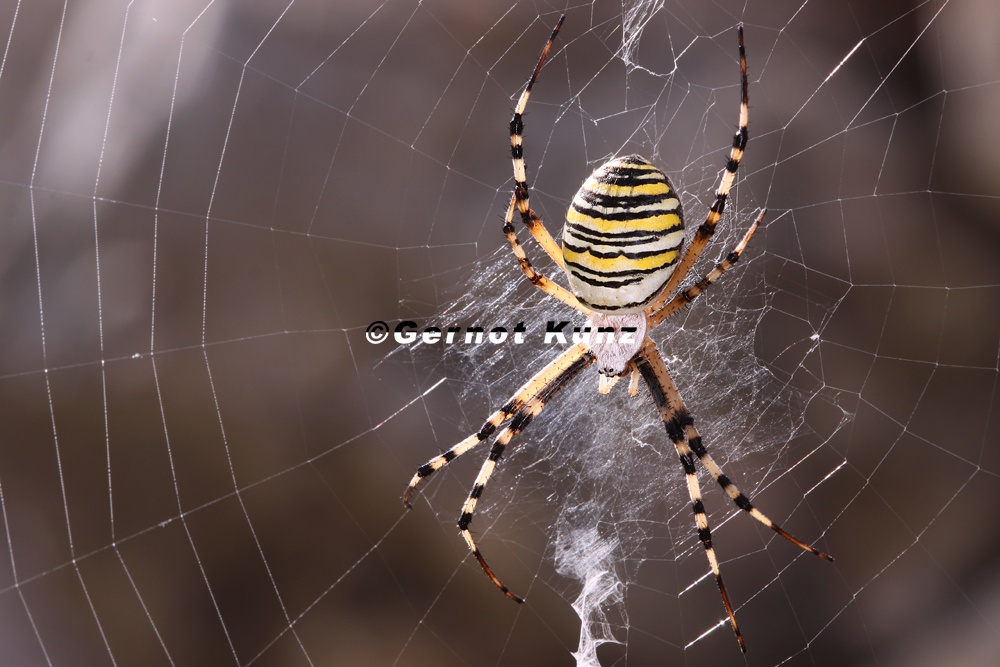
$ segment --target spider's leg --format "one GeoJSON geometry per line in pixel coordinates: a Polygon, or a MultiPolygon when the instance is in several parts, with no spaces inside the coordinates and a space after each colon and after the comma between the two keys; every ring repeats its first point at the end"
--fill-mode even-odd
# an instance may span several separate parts
{"type": "Polygon", "coordinates": [[[582,304],[574,294],[545,276],[537,272],[532,265],[518,239],[512,221],[516,197],[512,197],[507,213],[503,229],[521,270],[531,283],[543,291],[575,309],[589,317],[593,312],[582,304]]]}
{"type": "Polygon", "coordinates": [[[740,66],[741,70],[741,99],[739,117],[739,125],[734,137],[728,161],[716,193],[716,198],[710,209],[705,221],[697,230],[691,242],[659,296],[646,308],[646,312],[651,314],[659,310],[689,272],[712,236],[724,210],[727,199],[745,150],[748,138],[748,87],[746,61],[742,24],[738,28],[740,66]]]}
{"type": "Polygon", "coordinates": [[[739,508],[747,512],[754,518],[784,538],[802,549],[827,561],[833,561],[832,557],[809,545],[785,531],[754,506],[748,496],[742,493],[715,462],[707,451],[700,436],[694,426],[693,421],[688,413],[685,411],[677,417],[682,425],[691,450],[710,473],[719,485],[739,508]]]}
{"type": "Polygon", "coordinates": [[[649,329],[657,326],[674,313],[692,302],[723,274],[735,264],[740,258],[750,239],[768,211],[764,208],[741,240],[728,255],[711,271],[700,280],[681,292],[675,295],[663,308],[649,316],[649,329]]]}
{"type": "Polygon", "coordinates": [[[686,412],[676,391],[670,391],[673,384],[667,372],[666,367],[652,341],[647,338],[634,363],[648,386],[668,435],[675,447],[685,474],[699,538],[702,542],[732,627],[743,653],[747,650],[723,581],[719,564],[712,542],[711,531],[701,496],[700,485],[697,479],[693,453],[685,441],[684,432],[678,421],[678,414],[686,412]]]}
{"type": "MultiPolygon", "coordinates": [[[[565,268],[561,250],[547,230],[538,216],[529,207],[529,192],[523,155],[523,115],[532,89],[566,16],[562,15],[555,26],[518,101],[512,118],[510,122],[511,152],[515,182],[512,210],[515,202],[523,222],[545,251],[560,268],[565,268]]],[[[511,221],[513,210],[508,213],[507,224],[511,221]]]]}
{"type": "Polygon", "coordinates": [[[580,343],[574,348],[581,351],[570,365],[558,372],[549,372],[552,368],[552,364],[543,371],[549,379],[546,385],[534,396],[524,404],[512,418],[510,423],[500,434],[495,441],[488,457],[484,462],[461,512],[457,523],[461,533],[471,551],[487,575],[506,596],[519,603],[523,603],[523,599],[512,593],[493,572],[477,546],[469,529],[478,501],[506,447],[515,436],[522,432],[541,411],[547,403],[581,371],[594,360],[594,356],[580,343]]]}
{"type": "Polygon", "coordinates": [[[500,425],[507,421],[529,401],[547,388],[550,383],[587,353],[587,349],[582,343],[568,349],[528,381],[498,410],[485,421],[480,430],[464,439],[444,453],[431,459],[419,467],[410,482],[403,496],[403,503],[408,508],[412,507],[411,498],[417,486],[422,480],[468,451],[493,434],[500,425]]]}
{"type": "Polygon", "coordinates": [[[510,123],[511,152],[515,184],[514,191],[505,218],[503,231],[523,273],[535,286],[584,314],[589,316],[592,312],[581,303],[574,294],[535,270],[518,240],[513,222],[515,208],[519,212],[522,220],[538,243],[560,268],[566,269],[561,250],[536,213],[529,206],[529,191],[523,154],[523,115],[534,84],[563,22],[565,14],[555,26],[519,99],[510,123]]]}
{"type": "Polygon", "coordinates": [[[825,560],[832,561],[832,557],[807,544],[785,531],[777,524],[771,520],[753,505],[750,499],[737,488],[710,455],[704,445],[691,417],[683,403],[678,390],[661,359],[657,362],[651,358],[650,363],[668,399],[675,407],[672,425],[668,427],[682,432],[688,448],[709,472],[723,490],[739,508],[745,511],[758,521],[800,548],[825,560]]]}

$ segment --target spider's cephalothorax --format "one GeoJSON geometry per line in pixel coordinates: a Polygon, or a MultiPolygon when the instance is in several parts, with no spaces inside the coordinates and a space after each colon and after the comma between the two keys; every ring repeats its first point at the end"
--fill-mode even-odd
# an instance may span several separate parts
{"type": "Polygon", "coordinates": [[[594,311],[605,313],[627,313],[641,311],[661,292],[676,265],[684,240],[682,206],[667,176],[638,154],[610,160],[593,172],[576,194],[568,210],[562,236],[562,251],[570,289],[584,305],[594,311]]]}
{"type": "Polygon", "coordinates": [[[789,534],[758,510],[710,456],[653,340],[646,333],[692,301],[736,263],[765,214],[763,210],[734,249],[705,276],[682,291],[674,293],[711,238],[723,212],[748,140],[748,86],[742,26],[738,29],[741,91],[739,124],[714,202],[682,255],[683,221],[680,203],[666,176],[637,154],[614,159],[593,172],[575,196],[568,213],[561,250],[530,206],[523,154],[523,114],[533,86],[565,17],[558,21],[517,104],[510,123],[511,151],[515,183],[503,229],[523,275],[541,290],[588,317],[592,340],[572,345],[532,377],[473,434],[418,468],[402,498],[406,507],[420,481],[496,434],[495,440],[457,520],[460,533],[485,573],[509,598],[522,603],[495,575],[475,543],[470,527],[479,498],[508,445],[570,381],[592,363],[600,373],[599,391],[607,394],[620,376],[630,372],[629,395],[637,395],[640,378],[645,382],[686,476],[698,538],[702,542],[732,628],[743,652],[746,648],[721,576],[695,465],[700,462],[737,507],[801,549],[828,560],[833,559],[789,534]],[[518,239],[513,222],[515,210],[531,234],[555,264],[567,272],[569,291],[534,269],[518,239]],[[630,343],[620,338],[627,328],[633,330],[630,343]]]}

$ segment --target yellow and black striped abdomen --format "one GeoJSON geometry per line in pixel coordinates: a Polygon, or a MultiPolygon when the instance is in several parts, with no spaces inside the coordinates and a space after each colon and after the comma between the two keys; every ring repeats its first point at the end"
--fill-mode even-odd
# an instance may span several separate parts
{"type": "Polygon", "coordinates": [[[623,313],[640,311],[661,291],[678,261],[683,243],[683,216],[680,202],[666,175],[640,156],[631,155],[611,160],[596,170],[584,183],[573,199],[563,231],[562,247],[570,288],[582,303],[598,312],[623,313]]]}

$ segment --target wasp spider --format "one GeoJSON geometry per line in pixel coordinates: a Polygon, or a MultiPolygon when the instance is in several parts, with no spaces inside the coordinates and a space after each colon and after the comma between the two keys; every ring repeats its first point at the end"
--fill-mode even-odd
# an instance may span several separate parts
{"type": "Polygon", "coordinates": [[[560,17],[517,104],[510,124],[511,148],[515,186],[502,228],[524,275],[538,288],[587,316],[592,332],[614,332],[569,348],[527,382],[473,434],[418,468],[402,498],[407,508],[419,482],[490,437],[505,423],[476,479],[458,520],[459,531],[488,577],[509,599],[524,602],[504,585],[486,562],[469,529],[475,508],[506,446],[540,413],[544,406],[588,365],[597,364],[600,393],[608,393],[619,378],[630,375],[629,395],[637,395],[640,378],[645,381],[686,476],[698,535],[703,544],[729,620],[742,650],[746,650],[720,571],[696,473],[696,461],[705,467],[735,505],[792,543],[823,559],[833,559],[789,534],[759,511],[711,458],[653,340],[646,333],[692,301],[736,263],[764,215],[763,211],[728,256],[696,283],[672,296],[711,238],[724,208],[748,139],[748,88],[742,26],[738,28],[741,89],[739,124],[714,202],[685,252],[681,203],[667,176],[638,154],[612,159],[593,172],[574,197],[568,211],[560,248],[530,206],[523,154],[523,116],[532,88],[565,18],[560,17]],[[533,269],[517,237],[513,223],[515,209],[534,238],[557,265],[566,272],[569,291],[533,269]]]}

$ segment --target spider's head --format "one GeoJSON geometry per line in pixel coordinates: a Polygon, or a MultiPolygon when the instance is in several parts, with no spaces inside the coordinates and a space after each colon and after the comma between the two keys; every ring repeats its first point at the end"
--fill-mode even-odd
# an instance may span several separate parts
{"type": "Polygon", "coordinates": [[[589,320],[590,334],[589,342],[591,351],[595,356],[595,364],[600,374],[608,378],[621,376],[626,373],[629,361],[637,354],[644,341],[647,325],[647,316],[643,312],[615,315],[594,312],[589,320]]]}

